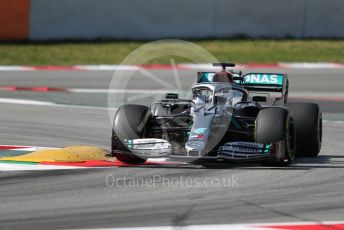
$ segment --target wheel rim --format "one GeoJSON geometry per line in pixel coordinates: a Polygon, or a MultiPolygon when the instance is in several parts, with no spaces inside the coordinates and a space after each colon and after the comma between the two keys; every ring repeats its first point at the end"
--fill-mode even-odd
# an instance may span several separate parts
{"type": "Polygon", "coordinates": [[[319,118],[317,126],[318,126],[317,129],[317,140],[319,144],[318,145],[318,151],[320,151],[322,143],[322,115],[320,112],[319,117],[319,118]]]}
{"type": "Polygon", "coordinates": [[[289,122],[288,128],[287,141],[287,145],[289,157],[289,160],[293,160],[295,156],[295,136],[294,123],[291,119],[289,122]]]}

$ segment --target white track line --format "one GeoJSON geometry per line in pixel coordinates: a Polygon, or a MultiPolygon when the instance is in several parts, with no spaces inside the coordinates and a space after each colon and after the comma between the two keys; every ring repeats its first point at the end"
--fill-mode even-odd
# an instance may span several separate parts
{"type": "Polygon", "coordinates": [[[31,71],[36,70],[32,67],[18,66],[0,66],[0,71],[31,71]]]}
{"type": "Polygon", "coordinates": [[[32,100],[17,99],[5,98],[0,98],[0,103],[17,104],[34,105],[46,105],[46,106],[56,105],[55,103],[42,101],[32,100]]]}
{"type": "MultiPolygon", "coordinates": [[[[2,149],[0,148],[0,151],[31,151],[31,152],[40,150],[51,149],[59,149],[61,148],[47,147],[43,147],[27,146],[16,146],[18,145],[12,147],[18,147],[16,148],[6,149],[2,149]]],[[[10,145],[0,145],[0,147],[2,146],[12,146],[10,145]]]]}
{"type": "Polygon", "coordinates": [[[13,104],[32,105],[42,106],[59,107],[66,108],[85,109],[104,110],[117,110],[117,108],[98,107],[92,106],[71,105],[59,104],[58,104],[51,102],[40,101],[32,100],[17,99],[5,98],[0,98],[0,103],[13,104]]]}
{"type": "MultiPolygon", "coordinates": [[[[297,229],[303,230],[303,225],[311,225],[314,230],[319,229],[337,229],[335,225],[343,225],[344,223],[342,220],[337,222],[299,222],[277,223],[270,223],[248,224],[230,224],[208,225],[201,225],[179,226],[159,226],[139,227],[117,228],[97,228],[97,230],[111,230],[109,229],[118,230],[172,230],[176,229],[191,230],[268,230],[272,230],[274,226],[283,226],[287,227],[300,226],[297,229]]],[[[306,229],[310,229],[309,227],[306,229]]],[[[282,228],[277,228],[280,229],[282,228]]],[[[297,228],[292,228],[295,229],[297,228]]]]}
{"type": "MultiPolygon", "coordinates": [[[[90,71],[135,71],[141,69],[141,67],[133,65],[77,65],[73,66],[67,67],[65,69],[61,66],[54,66],[59,68],[56,69],[58,70],[64,70],[69,71],[73,70],[90,71]]],[[[0,66],[0,71],[38,71],[42,70],[49,71],[55,71],[57,70],[42,67],[40,66],[22,66],[2,65],[4,66],[0,66]]]]}
{"type": "Polygon", "coordinates": [[[0,172],[3,171],[27,171],[52,170],[71,169],[82,169],[87,167],[68,166],[63,166],[45,165],[35,164],[17,163],[0,163],[0,172]]]}
{"type": "Polygon", "coordinates": [[[181,226],[176,227],[174,226],[158,226],[138,227],[118,228],[103,228],[93,229],[96,230],[173,230],[177,229],[188,230],[251,230],[256,229],[254,230],[263,229],[261,228],[256,228],[245,225],[233,225],[230,224],[226,225],[207,225],[181,226]]]}
{"type": "Polygon", "coordinates": [[[84,93],[111,93],[120,94],[124,93],[143,94],[158,94],[167,93],[172,91],[174,90],[160,90],[136,89],[96,89],[78,88],[67,88],[66,90],[67,92],[84,93]]]}
{"type": "Polygon", "coordinates": [[[141,67],[133,65],[77,65],[73,67],[80,70],[97,71],[112,71],[121,70],[132,71],[136,71],[140,69],[141,69],[141,67]]]}
{"type": "Polygon", "coordinates": [[[278,63],[279,67],[285,68],[298,69],[309,69],[320,68],[324,69],[343,68],[344,66],[343,64],[337,63],[310,63],[304,62],[306,63],[278,63]]]}

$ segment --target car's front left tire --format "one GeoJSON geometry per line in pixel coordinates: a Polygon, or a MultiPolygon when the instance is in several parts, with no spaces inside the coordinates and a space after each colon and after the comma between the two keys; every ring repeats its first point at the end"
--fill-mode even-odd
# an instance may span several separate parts
{"type": "Polygon", "coordinates": [[[144,129],[145,121],[149,108],[141,105],[127,104],[119,107],[115,115],[113,123],[111,142],[111,150],[112,156],[114,156],[120,161],[127,163],[131,163],[135,164],[140,163],[144,163],[146,160],[137,156],[131,152],[124,143],[125,139],[129,140],[133,139],[142,138],[144,133],[144,129]]]}
{"type": "Polygon", "coordinates": [[[262,109],[258,114],[256,121],[255,136],[256,142],[266,144],[272,144],[273,151],[275,152],[275,156],[268,160],[261,161],[263,165],[286,166],[290,164],[294,160],[295,154],[296,143],[295,138],[295,128],[293,119],[287,109],[278,107],[272,107],[270,108],[262,109]]]}

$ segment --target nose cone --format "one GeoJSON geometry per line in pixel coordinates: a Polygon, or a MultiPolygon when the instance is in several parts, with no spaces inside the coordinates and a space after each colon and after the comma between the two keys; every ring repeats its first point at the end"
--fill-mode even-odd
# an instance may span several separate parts
{"type": "Polygon", "coordinates": [[[185,146],[187,153],[187,155],[192,156],[201,156],[203,151],[204,151],[206,142],[203,140],[188,140],[190,141],[186,142],[185,146]]]}

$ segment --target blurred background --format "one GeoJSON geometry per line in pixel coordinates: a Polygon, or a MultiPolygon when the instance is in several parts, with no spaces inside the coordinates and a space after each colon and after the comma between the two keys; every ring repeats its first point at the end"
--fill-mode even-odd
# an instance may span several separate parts
{"type": "Polygon", "coordinates": [[[340,0],[301,0],[297,1],[285,0],[258,0],[254,1],[246,0],[190,0],[186,1],[180,0],[169,1],[157,0],[147,0],[143,1],[137,0],[54,0],[50,1],[42,0],[1,0],[1,12],[0,21],[1,29],[0,36],[2,40],[27,40],[36,41],[74,39],[135,39],[133,40],[172,38],[188,39],[223,38],[237,37],[260,38],[285,38],[289,37],[298,38],[342,38],[344,34],[342,25],[344,18],[343,12],[344,2],[340,0]]]}
{"type": "MultiPolygon", "coordinates": [[[[32,172],[42,165],[4,162],[0,160],[0,229],[71,229],[129,227],[174,226],[166,229],[186,229],[190,225],[197,225],[192,229],[209,229],[205,225],[286,222],[344,221],[343,139],[344,133],[344,0],[0,0],[0,157],[15,153],[7,148],[17,146],[62,148],[68,146],[91,145],[110,150],[113,115],[119,105],[140,100],[150,103],[165,91],[180,90],[186,92],[196,79],[197,72],[211,65],[202,65],[201,55],[211,57],[207,63],[217,60],[236,62],[244,72],[283,73],[289,74],[289,102],[305,101],[318,103],[323,113],[323,145],[319,158],[298,158],[290,167],[273,168],[256,165],[223,165],[205,168],[199,165],[172,166],[91,168],[80,170],[43,170],[32,172]],[[238,181],[239,187],[211,186],[207,187],[171,186],[159,182],[156,186],[126,187],[125,177],[133,181],[154,179],[156,175],[175,181],[201,181],[212,178],[238,181]],[[178,52],[172,48],[163,49],[162,55],[157,56],[145,46],[160,39],[178,39],[190,41],[177,44],[188,44],[178,52]],[[105,182],[108,177],[119,179],[123,186],[107,186],[105,182]],[[126,65],[119,65],[129,57],[133,59],[126,65]],[[142,47],[144,56],[136,55],[142,47]]],[[[308,229],[340,229],[329,225],[315,227],[306,225],[308,229]]],[[[239,227],[226,226],[222,229],[243,229],[239,227]]],[[[302,229],[292,226],[282,229],[302,229]]]]}
{"type": "MultiPolygon", "coordinates": [[[[64,65],[79,64],[104,64],[119,63],[133,50],[148,41],[169,38],[191,40],[208,50],[220,60],[233,60],[244,63],[255,62],[324,62],[329,61],[342,62],[344,55],[344,44],[342,40],[344,33],[344,2],[340,0],[258,0],[254,1],[246,0],[176,0],[172,1],[154,0],[49,0],[0,0],[0,64],[60,64],[64,65]]],[[[167,60],[154,60],[158,63],[167,60]]]]}

